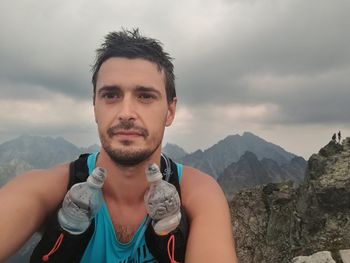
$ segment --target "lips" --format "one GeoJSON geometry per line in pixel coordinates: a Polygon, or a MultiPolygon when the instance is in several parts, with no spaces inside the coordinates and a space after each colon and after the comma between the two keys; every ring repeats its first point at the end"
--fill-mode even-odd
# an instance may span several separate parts
{"type": "Polygon", "coordinates": [[[148,136],[148,133],[146,129],[139,127],[134,127],[130,129],[127,129],[123,127],[114,126],[114,127],[109,128],[107,131],[107,133],[110,138],[114,136],[133,137],[141,136],[145,138],[148,136]]]}
{"type": "Polygon", "coordinates": [[[143,136],[143,134],[137,131],[132,131],[126,130],[128,131],[118,131],[114,133],[114,135],[129,136],[143,136]]]}

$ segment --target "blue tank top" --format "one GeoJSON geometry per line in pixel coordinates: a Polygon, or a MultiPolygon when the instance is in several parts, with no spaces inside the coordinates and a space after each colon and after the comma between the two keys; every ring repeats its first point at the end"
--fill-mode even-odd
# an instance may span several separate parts
{"type": "MultiPolygon", "coordinates": [[[[80,262],[83,263],[126,263],[130,262],[137,263],[156,263],[158,262],[149,251],[147,247],[144,234],[147,227],[147,218],[146,216],[138,228],[131,241],[127,243],[120,243],[116,237],[114,228],[105,202],[103,201],[102,205],[95,218],[95,230],[80,262]]],[[[87,162],[90,175],[93,170],[96,163],[97,153],[89,155],[87,162]]],[[[181,181],[182,171],[182,165],[177,163],[178,180],[181,181]]]]}

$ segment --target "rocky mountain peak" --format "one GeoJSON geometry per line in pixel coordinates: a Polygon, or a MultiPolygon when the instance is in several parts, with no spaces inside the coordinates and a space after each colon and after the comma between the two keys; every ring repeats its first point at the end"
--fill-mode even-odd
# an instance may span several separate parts
{"type": "Polygon", "coordinates": [[[254,153],[259,160],[266,158],[274,160],[278,165],[287,164],[297,155],[288,152],[279,146],[269,142],[249,132],[244,132],[243,135],[236,134],[234,135],[230,135],[221,140],[209,148],[199,152],[197,151],[176,160],[181,163],[194,167],[207,173],[217,179],[230,164],[238,162],[241,156],[245,154],[248,151],[254,153]]]}
{"type": "MultiPolygon", "coordinates": [[[[344,145],[336,142],[335,140],[331,140],[327,145],[320,149],[318,155],[325,157],[329,157],[337,154],[340,153],[344,150],[344,145]]],[[[342,143],[346,144],[347,142],[347,140],[343,140],[345,141],[342,143]]]]}
{"type": "Polygon", "coordinates": [[[308,162],[308,167],[305,179],[307,185],[314,187],[316,192],[319,190],[323,193],[317,196],[321,198],[324,196],[324,203],[328,203],[332,196],[325,196],[327,191],[339,196],[339,202],[343,203],[350,198],[346,198],[345,192],[349,192],[344,188],[349,188],[350,184],[350,138],[346,138],[341,145],[334,141],[329,142],[326,146],[321,149],[318,154],[315,154],[311,156],[308,162]]]}
{"type": "Polygon", "coordinates": [[[187,152],[183,149],[177,145],[175,144],[168,143],[162,148],[162,152],[173,159],[178,159],[183,157],[187,155],[187,152]]]}
{"type": "Polygon", "coordinates": [[[297,184],[303,180],[306,167],[306,161],[301,157],[294,157],[288,164],[279,164],[274,160],[265,157],[260,161],[254,152],[246,151],[240,158],[238,161],[228,166],[218,178],[218,182],[224,192],[227,199],[231,200],[234,193],[244,188],[248,188],[263,184],[271,183],[271,182],[275,183],[287,181],[292,181],[297,184]]]}
{"type": "Polygon", "coordinates": [[[273,183],[244,190],[235,194],[230,205],[232,212],[232,218],[239,262],[244,263],[256,262],[283,263],[290,263],[293,257],[310,255],[319,251],[337,251],[350,248],[350,138],[346,138],[342,143],[331,141],[316,154],[312,155],[309,160],[307,166],[306,176],[299,188],[290,183],[273,183]]]}
{"type": "Polygon", "coordinates": [[[240,158],[238,162],[240,162],[246,160],[257,162],[258,162],[258,158],[257,157],[254,153],[250,151],[246,151],[240,158]]]}
{"type": "MultiPolygon", "coordinates": [[[[304,200],[314,203],[310,198],[312,197],[317,200],[318,206],[328,211],[347,209],[349,210],[350,198],[350,138],[346,138],[341,144],[334,141],[333,140],[320,150],[318,154],[312,155],[309,160],[304,183],[302,190],[306,191],[311,197],[304,200]]],[[[304,208],[305,212],[310,209],[304,208]]]]}

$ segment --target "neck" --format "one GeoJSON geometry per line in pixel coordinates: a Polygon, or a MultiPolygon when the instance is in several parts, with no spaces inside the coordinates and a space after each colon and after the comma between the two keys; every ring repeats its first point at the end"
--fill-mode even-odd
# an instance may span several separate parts
{"type": "Polygon", "coordinates": [[[116,164],[102,148],[98,157],[96,166],[99,166],[107,169],[107,177],[105,183],[103,187],[103,191],[105,198],[108,198],[121,205],[125,205],[130,206],[143,204],[144,196],[145,193],[148,188],[148,184],[145,173],[145,170],[150,163],[156,163],[159,167],[160,163],[160,156],[161,152],[159,147],[149,158],[138,164],[133,166],[124,166],[116,164]]]}

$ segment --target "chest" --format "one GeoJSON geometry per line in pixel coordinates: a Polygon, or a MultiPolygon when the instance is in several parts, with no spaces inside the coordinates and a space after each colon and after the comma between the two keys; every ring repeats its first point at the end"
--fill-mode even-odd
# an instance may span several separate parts
{"type": "Polygon", "coordinates": [[[144,228],[144,224],[142,222],[140,227],[133,236],[133,239],[128,242],[125,240],[128,244],[123,244],[120,240],[116,240],[115,230],[105,202],[102,205],[101,209],[96,216],[95,221],[95,232],[90,241],[84,253],[81,263],[97,262],[116,263],[122,263],[129,262],[131,258],[133,262],[145,262],[154,263],[158,262],[149,250],[147,246],[143,232],[144,228]]]}
{"type": "Polygon", "coordinates": [[[111,200],[106,200],[106,204],[111,221],[114,229],[115,235],[118,241],[122,243],[129,243],[133,238],[140,226],[144,221],[147,214],[144,204],[142,204],[135,206],[121,206],[117,204],[111,200]]]}

